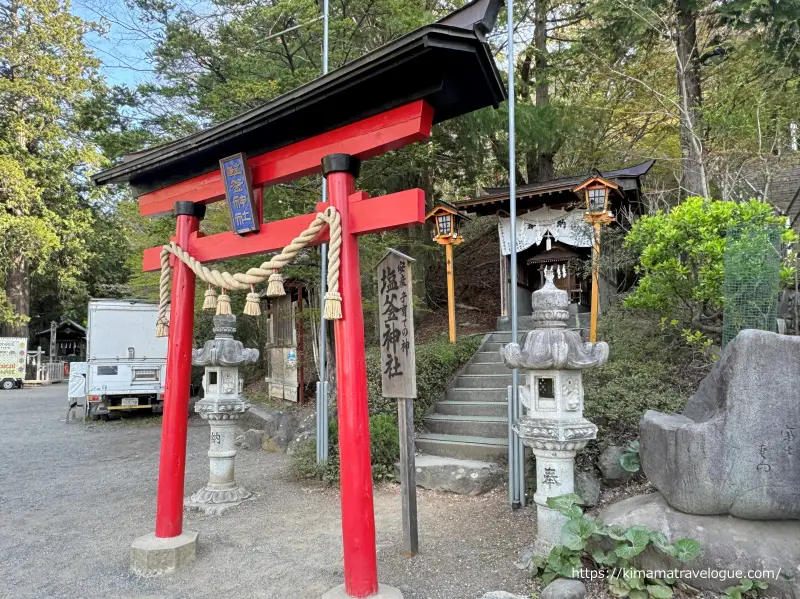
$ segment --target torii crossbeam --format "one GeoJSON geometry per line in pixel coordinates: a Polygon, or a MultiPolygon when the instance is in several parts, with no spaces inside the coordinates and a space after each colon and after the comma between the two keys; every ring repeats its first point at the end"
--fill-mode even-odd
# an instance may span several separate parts
{"type": "MultiPolygon", "coordinates": [[[[363,319],[358,252],[358,235],[423,224],[425,215],[425,199],[422,190],[414,189],[374,198],[354,189],[360,161],[429,137],[432,124],[487,106],[498,106],[506,94],[484,36],[494,23],[501,0],[475,0],[435,24],[422,27],[274,101],[200,133],[129,157],[118,165],[92,177],[96,184],[129,183],[138,197],[141,215],[155,215],[174,211],[176,218],[175,242],[197,260],[207,262],[274,251],[284,247],[311,222],[315,215],[304,215],[261,225],[260,231],[239,235],[229,232],[205,237],[198,232],[206,204],[223,199],[224,189],[218,160],[236,153],[244,154],[255,188],[281,183],[321,171],[328,181],[328,202],[341,214],[340,287],[343,318],[335,321],[344,567],[344,585],[328,592],[324,597],[402,597],[398,590],[378,585],[371,470],[363,319]]],[[[155,534],[137,539],[146,563],[149,549],[163,561],[164,552],[181,546],[188,403],[196,275],[181,261],[174,260],[171,307],[155,534]]],[[[143,270],[158,270],[160,247],[144,251],[143,270]]],[[[313,243],[326,242],[328,233],[324,229],[313,243]]],[[[175,568],[188,552],[175,553],[175,568]]]]}

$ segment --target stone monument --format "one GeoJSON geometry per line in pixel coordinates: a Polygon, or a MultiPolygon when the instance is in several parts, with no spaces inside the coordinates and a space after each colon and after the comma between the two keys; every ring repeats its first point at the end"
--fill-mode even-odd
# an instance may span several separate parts
{"type": "Polygon", "coordinates": [[[646,412],[640,423],[640,454],[643,471],[658,493],[631,497],[606,508],[599,516],[605,523],[628,528],[638,524],[661,532],[672,542],[684,536],[697,540],[703,549],[688,569],[661,552],[648,550],[637,557],[637,567],[653,570],[680,570],[682,580],[697,588],[719,592],[739,582],[737,573],[769,583],[765,596],[800,599],[800,438],[800,338],[758,330],[743,330],[728,344],[681,414],[665,414],[653,411],[646,412]],[[726,576],[702,576],[703,572],[722,573],[726,576]]]}
{"type": "Polygon", "coordinates": [[[237,484],[235,477],[234,462],[237,451],[235,445],[236,423],[251,406],[242,399],[243,381],[239,373],[239,366],[257,362],[259,350],[244,348],[241,342],[233,338],[236,328],[236,317],[232,315],[216,315],[213,319],[215,338],[206,342],[203,348],[192,350],[192,365],[205,367],[203,379],[204,398],[195,404],[195,411],[210,424],[210,448],[208,454],[210,462],[210,475],[207,484],[191,496],[186,502],[186,506],[211,514],[219,514],[250,497],[251,493],[237,484]]]}
{"type": "Polygon", "coordinates": [[[566,329],[569,302],[567,292],[556,288],[553,282],[553,269],[545,269],[545,286],[532,294],[534,330],[527,333],[522,346],[513,342],[499,350],[507,366],[527,371],[527,384],[519,387],[520,399],[525,408],[525,415],[515,423],[514,429],[526,445],[531,448],[536,458],[537,484],[534,499],[537,505],[538,535],[533,549],[537,553],[545,555],[559,542],[561,528],[566,519],[546,505],[547,498],[574,493],[574,462],[577,451],[584,448],[588,442],[596,437],[596,426],[584,418],[582,412],[584,394],[581,369],[603,365],[608,357],[608,346],[605,342],[593,343],[584,342],[577,331],[566,329]]]}
{"type": "Polygon", "coordinates": [[[756,520],[781,519],[800,519],[800,337],[783,335],[759,330],[742,330],[726,347],[681,414],[669,415],[653,411],[646,412],[640,423],[641,459],[644,473],[670,506],[684,513],[703,515],[727,515],[756,520]]]}

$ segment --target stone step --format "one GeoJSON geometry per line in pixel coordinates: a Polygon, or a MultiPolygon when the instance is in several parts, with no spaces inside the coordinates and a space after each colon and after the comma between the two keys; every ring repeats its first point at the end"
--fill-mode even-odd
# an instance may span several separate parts
{"type": "MultiPolygon", "coordinates": [[[[507,386],[495,388],[466,388],[452,387],[447,389],[444,397],[446,401],[453,401],[468,402],[475,401],[484,402],[488,401],[495,402],[501,401],[506,403],[508,399],[508,393],[507,386]]],[[[511,379],[507,382],[511,385],[511,379]]]]}
{"type": "Polygon", "coordinates": [[[506,374],[477,374],[475,375],[465,374],[457,376],[453,385],[454,387],[475,389],[480,388],[493,388],[506,387],[512,384],[512,375],[510,371],[506,374]]]}
{"type": "Polygon", "coordinates": [[[489,341],[485,343],[480,347],[481,352],[498,352],[501,347],[507,343],[502,343],[489,341]]]}
{"type": "Polygon", "coordinates": [[[479,351],[474,354],[469,363],[502,363],[502,359],[498,351],[479,351]]]}
{"type": "Polygon", "coordinates": [[[430,433],[483,437],[500,438],[508,435],[508,425],[506,416],[478,416],[448,415],[435,413],[423,419],[425,427],[430,433]]]}
{"type": "Polygon", "coordinates": [[[436,404],[435,409],[437,414],[463,416],[503,416],[507,417],[508,409],[508,405],[507,401],[498,402],[488,401],[443,401],[436,404]]]}
{"type": "Polygon", "coordinates": [[[470,436],[424,433],[417,436],[416,445],[419,450],[430,455],[463,459],[495,461],[507,458],[508,453],[508,438],[491,438],[470,436]]]}
{"type": "Polygon", "coordinates": [[[511,370],[503,362],[497,363],[470,362],[465,369],[464,374],[510,374],[511,370]]]}
{"type": "MultiPolygon", "coordinates": [[[[420,454],[415,457],[415,474],[417,486],[437,491],[441,491],[473,496],[479,495],[487,492],[503,483],[504,477],[503,469],[494,463],[490,462],[420,454]]],[[[398,480],[399,478],[399,464],[398,466],[398,480]]]]}
{"type": "Polygon", "coordinates": [[[504,331],[502,332],[495,332],[490,334],[489,341],[492,342],[498,342],[504,344],[511,342],[511,331],[504,331]]]}

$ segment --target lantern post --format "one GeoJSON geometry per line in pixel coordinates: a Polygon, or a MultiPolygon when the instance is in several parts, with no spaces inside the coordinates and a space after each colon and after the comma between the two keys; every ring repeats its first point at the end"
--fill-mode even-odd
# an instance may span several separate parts
{"type": "Polygon", "coordinates": [[[597,324],[599,308],[599,274],[601,225],[610,223],[615,220],[612,212],[608,210],[608,201],[611,190],[619,191],[618,186],[600,177],[593,177],[574,189],[575,192],[583,191],[586,212],[585,219],[592,227],[593,234],[592,253],[592,279],[590,325],[590,336],[589,341],[594,344],[597,340],[597,324]]]}
{"type": "Polygon", "coordinates": [[[434,226],[433,237],[434,241],[445,247],[446,257],[447,290],[448,300],[448,317],[449,339],[451,343],[456,343],[455,300],[453,252],[453,246],[462,243],[464,239],[461,233],[461,226],[463,222],[470,219],[467,215],[445,202],[440,201],[426,216],[426,220],[432,221],[434,226]]]}

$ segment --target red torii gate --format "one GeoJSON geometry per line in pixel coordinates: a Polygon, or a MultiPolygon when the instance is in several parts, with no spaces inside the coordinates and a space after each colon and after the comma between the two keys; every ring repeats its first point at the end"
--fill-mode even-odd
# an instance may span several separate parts
{"type": "MultiPolygon", "coordinates": [[[[374,198],[354,189],[360,158],[348,153],[323,154],[329,146],[322,144],[303,154],[303,160],[313,160],[319,164],[328,182],[328,200],[341,214],[340,286],[343,319],[334,321],[338,399],[341,500],[346,593],[353,597],[367,597],[378,593],[364,335],[357,235],[423,224],[425,215],[424,191],[416,189],[374,198]]],[[[195,290],[195,275],[184,263],[174,260],[167,370],[155,533],[157,537],[169,538],[182,534],[185,456],[195,290]]],[[[175,203],[177,218],[175,241],[197,259],[206,261],[278,250],[307,228],[314,215],[305,215],[265,224],[258,233],[242,237],[229,232],[206,237],[198,235],[199,222],[205,210],[204,206],[185,201],[175,203]]],[[[409,112],[416,115],[410,127],[407,120],[389,144],[395,147],[430,135],[432,109],[423,101],[381,115],[384,122],[405,119],[409,112]]],[[[375,145],[387,145],[386,135],[377,136],[371,145],[359,136],[349,136],[361,126],[333,132],[327,138],[339,136],[335,146],[343,150],[369,147],[360,154],[372,152],[375,145]]],[[[286,158],[273,162],[274,172],[293,171],[305,162],[298,161],[290,146],[281,151],[286,158]]],[[[144,270],[160,270],[159,247],[145,251],[144,270]]],[[[315,244],[327,242],[326,232],[315,240],[315,244]]],[[[254,171],[254,183],[271,184],[270,180],[258,180],[254,171]]],[[[318,211],[324,210],[328,204],[318,203],[318,211]]]]}
{"type": "MultiPolygon", "coordinates": [[[[341,214],[340,286],[343,319],[333,322],[336,342],[343,544],[345,585],[325,596],[369,597],[378,593],[363,324],[357,239],[358,235],[424,224],[425,200],[422,190],[414,189],[375,198],[354,189],[360,161],[429,137],[433,123],[501,102],[506,94],[484,37],[493,25],[502,0],[475,0],[435,24],[422,27],[281,98],[204,132],[129,157],[126,161],[93,177],[95,184],[130,182],[139,199],[140,213],[149,216],[174,211],[177,220],[174,241],[197,260],[206,262],[279,250],[310,225],[313,213],[261,225],[260,231],[242,236],[230,232],[204,237],[198,230],[207,204],[223,199],[224,191],[218,159],[236,152],[245,152],[255,188],[277,184],[322,171],[328,182],[328,201],[341,214]]],[[[184,478],[195,287],[195,275],[183,262],[173,259],[172,295],[154,549],[158,550],[182,534],[184,478]]],[[[144,251],[143,268],[147,271],[160,269],[160,246],[144,251]]],[[[327,229],[314,242],[327,242],[327,229]]],[[[329,204],[319,203],[316,211],[323,211],[329,204]]],[[[400,596],[394,589],[383,596],[400,596]]]]}

